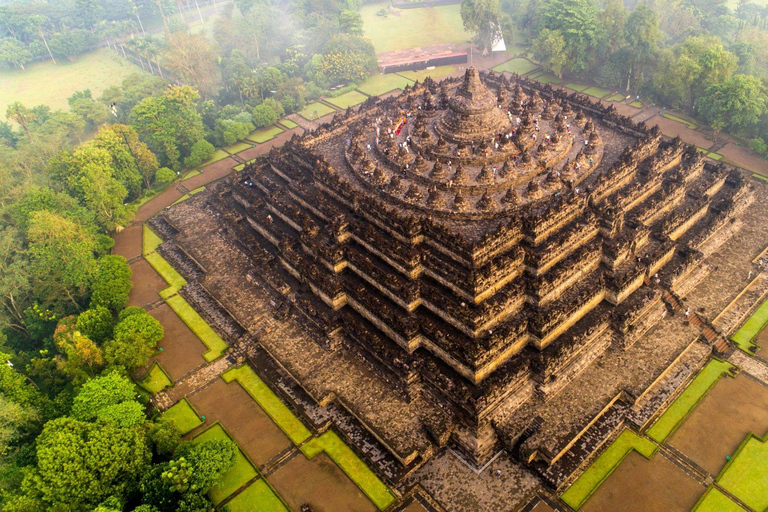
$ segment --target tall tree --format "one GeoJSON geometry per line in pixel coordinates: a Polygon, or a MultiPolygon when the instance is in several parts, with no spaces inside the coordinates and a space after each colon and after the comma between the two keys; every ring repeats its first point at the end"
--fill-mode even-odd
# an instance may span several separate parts
{"type": "Polygon", "coordinates": [[[489,54],[494,44],[501,39],[502,35],[501,28],[501,19],[503,15],[500,8],[498,0],[462,0],[460,11],[464,29],[474,34],[475,42],[482,50],[483,55],[489,54]]]}
{"type": "Polygon", "coordinates": [[[717,133],[725,127],[735,131],[742,130],[751,125],[755,124],[768,109],[768,98],[765,93],[765,89],[760,80],[752,76],[744,75],[734,75],[730,80],[710,86],[698,103],[698,111],[717,133]]]}
{"type": "Polygon", "coordinates": [[[590,68],[594,62],[599,45],[603,39],[603,35],[597,22],[597,10],[592,0],[543,0],[537,4],[536,17],[536,25],[539,31],[546,29],[560,31],[566,43],[566,70],[575,73],[580,73],[590,68]]]}
{"type": "Polygon", "coordinates": [[[176,32],[167,35],[167,46],[163,61],[167,69],[176,75],[181,81],[194,85],[204,98],[212,98],[215,94],[219,80],[219,71],[216,61],[216,55],[204,35],[189,35],[183,32],[176,32]]]}
{"type": "Polygon", "coordinates": [[[628,18],[625,29],[626,44],[627,52],[630,58],[627,64],[627,81],[626,90],[629,92],[637,77],[641,77],[646,66],[652,63],[657,51],[662,34],[658,27],[658,19],[655,12],[644,4],[637,7],[628,18]]]}

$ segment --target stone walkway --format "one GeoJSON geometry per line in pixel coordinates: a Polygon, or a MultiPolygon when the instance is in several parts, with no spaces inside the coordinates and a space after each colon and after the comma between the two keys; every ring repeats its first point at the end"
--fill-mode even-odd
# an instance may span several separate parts
{"type": "Polygon", "coordinates": [[[768,386],[768,362],[760,358],[749,356],[740,350],[734,350],[732,354],[728,357],[728,361],[739,367],[746,372],[768,386]]]}

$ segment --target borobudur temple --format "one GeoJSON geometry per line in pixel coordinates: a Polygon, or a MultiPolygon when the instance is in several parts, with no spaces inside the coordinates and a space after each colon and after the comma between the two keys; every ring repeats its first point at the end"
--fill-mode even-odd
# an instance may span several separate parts
{"type": "MultiPolygon", "coordinates": [[[[181,292],[230,340],[248,347],[252,364],[315,427],[333,423],[386,476],[395,482],[448,445],[478,467],[505,448],[557,485],[569,474],[563,465],[588,427],[625,421],[640,391],[656,380],[679,351],[668,351],[655,360],[652,344],[630,376],[622,374],[621,358],[664,314],[663,298],[695,277],[704,257],[700,247],[736,215],[751,198],[750,187],[739,172],[705,160],[695,148],[617,114],[614,108],[518,77],[481,73],[470,67],[462,78],[420,82],[387,99],[372,98],[335,116],[333,121],[293,139],[185,203],[173,207],[150,222],[166,241],[161,249],[190,282],[181,292]],[[615,386],[600,390],[568,388],[606,350],[614,351],[616,364],[600,368],[615,386]]],[[[591,451],[588,443],[580,445],[582,459],[591,451]]]]}

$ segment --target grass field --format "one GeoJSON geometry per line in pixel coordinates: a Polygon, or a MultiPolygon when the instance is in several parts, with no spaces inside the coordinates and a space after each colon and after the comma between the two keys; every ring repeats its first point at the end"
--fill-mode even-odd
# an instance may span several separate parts
{"type": "Polygon", "coordinates": [[[354,90],[345,93],[337,97],[333,98],[326,98],[326,101],[340,108],[345,109],[351,106],[357,105],[365,101],[369,97],[359,92],[354,90]]]}
{"type": "Polygon", "coordinates": [[[751,434],[740,447],[732,459],[724,468],[717,480],[721,487],[735,496],[753,510],[762,511],[768,509],[768,462],[768,436],[762,441],[751,434]]]}
{"type": "Polygon", "coordinates": [[[689,129],[693,129],[694,131],[697,127],[697,125],[686,120],[680,117],[667,113],[665,113],[661,115],[666,118],[686,125],[689,129]]]}
{"type": "Polygon", "coordinates": [[[644,107],[644,104],[641,102],[636,100],[636,101],[631,102],[630,105],[631,106],[635,108],[639,109],[644,107]]]}
{"type": "Polygon", "coordinates": [[[299,125],[290,119],[284,118],[278,121],[281,125],[289,129],[292,129],[298,127],[299,125]]]}
{"type": "Polygon", "coordinates": [[[291,512],[280,499],[279,499],[267,483],[262,478],[254,482],[243,491],[232,499],[227,505],[230,512],[291,512]]]}
{"type": "Polygon", "coordinates": [[[169,376],[165,372],[159,364],[160,363],[155,362],[150,369],[145,378],[140,381],[140,384],[144,389],[153,394],[157,393],[166,387],[171,386],[173,383],[169,376]]]}
{"type": "Polygon", "coordinates": [[[201,163],[200,167],[204,167],[211,164],[229,157],[228,153],[222,149],[217,149],[212,157],[208,160],[202,163],[201,163]]]}
{"type": "Polygon", "coordinates": [[[152,252],[152,253],[144,255],[145,259],[165,280],[170,286],[159,293],[163,297],[169,296],[177,292],[182,286],[186,284],[186,280],[157,252],[152,252]]]}
{"type": "Polygon", "coordinates": [[[717,381],[722,376],[728,374],[732,365],[728,362],[713,358],[701,371],[657,421],[647,430],[647,435],[658,442],[663,443],[675,430],[717,381]]]}
{"type": "Polygon", "coordinates": [[[163,417],[172,421],[183,435],[190,432],[199,426],[203,422],[198,414],[190,404],[186,398],[171,407],[163,413],[163,417]]]}
{"type": "Polygon", "coordinates": [[[202,172],[198,169],[192,169],[182,177],[182,181],[184,181],[188,179],[198,175],[202,172]]]}
{"type": "Polygon", "coordinates": [[[145,224],[143,227],[143,254],[146,255],[151,253],[155,251],[162,243],[162,239],[158,236],[145,224]]]}
{"type": "Polygon", "coordinates": [[[586,85],[581,84],[573,82],[572,82],[565,85],[566,88],[579,92],[581,92],[588,88],[588,86],[586,85]]]}
{"type": "Polygon", "coordinates": [[[446,65],[444,66],[438,66],[431,69],[427,69],[415,71],[405,71],[397,73],[398,75],[415,82],[417,80],[422,82],[428,77],[438,80],[448,76],[456,71],[456,67],[452,65],[446,65]]]}
{"type": "Polygon", "coordinates": [[[205,186],[202,186],[190,191],[189,193],[184,195],[172,203],[172,205],[174,205],[180,203],[205,190],[205,186]]]}
{"type": "Polygon", "coordinates": [[[611,93],[611,90],[601,88],[592,86],[594,87],[589,87],[583,90],[582,89],[582,93],[600,99],[605,97],[611,93]]]}
{"type": "Polygon", "coordinates": [[[118,85],[129,75],[135,73],[143,73],[142,69],[107,49],[102,49],[79,57],[75,62],[60,59],[55,66],[50,60],[29,65],[26,70],[3,71],[0,75],[0,121],[4,121],[7,105],[18,100],[28,107],[44,104],[54,109],[69,110],[67,99],[76,91],[90,89],[94,98],[100,96],[104,89],[113,85],[118,85]]]}
{"type": "Polygon", "coordinates": [[[526,59],[520,58],[515,58],[498,65],[493,68],[495,71],[502,72],[519,73],[517,74],[523,75],[531,72],[539,67],[538,65],[533,63],[526,59]]]}
{"type": "Polygon", "coordinates": [[[731,340],[741,349],[751,354],[750,347],[755,346],[754,340],[757,335],[768,323],[768,300],[762,304],[758,308],[741,327],[732,335],[731,340]]]}
{"type": "Polygon", "coordinates": [[[303,424],[290,410],[248,366],[243,366],[229,370],[221,376],[227,382],[237,381],[291,440],[296,446],[311,437],[311,433],[303,424]]]}
{"type": "Polygon", "coordinates": [[[448,43],[466,43],[472,35],[464,31],[460,13],[460,6],[456,5],[400,10],[399,9],[385,17],[375,15],[378,10],[388,7],[389,2],[364,5],[360,10],[363,21],[363,29],[366,37],[371,39],[377,53],[417,47],[448,43]]]}
{"type": "Polygon", "coordinates": [[[572,485],[562,494],[561,499],[571,507],[577,510],[581,507],[600,485],[633,449],[645,457],[650,458],[655,452],[657,448],[651,441],[640,437],[630,430],[624,430],[618,437],[572,485]]]}
{"type": "Polygon", "coordinates": [[[315,120],[320,118],[328,114],[335,112],[334,109],[324,104],[319,102],[315,102],[306,106],[305,108],[301,110],[298,114],[308,120],[315,120]]]}
{"type": "Polygon", "coordinates": [[[312,439],[301,447],[301,451],[310,459],[323,451],[343,470],[380,510],[384,510],[396,500],[394,496],[387,487],[355,453],[341,440],[335,432],[330,431],[317,438],[312,439]]]}
{"type": "Polygon", "coordinates": [[[705,493],[691,512],[744,512],[744,509],[732,501],[725,495],[715,487],[710,487],[705,493]]]}
{"type": "Polygon", "coordinates": [[[697,148],[698,151],[702,153],[707,157],[712,159],[718,161],[722,160],[724,158],[723,155],[717,153],[711,152],[703,148],[697,148]]]}
{"type": "Polygon", "coordinates": [[[230,153],[234,154],[251,148],[252,144],[245,142],[237,142],[225,148],[224,149],[230,153]]]}
{"type": "Polygon", "coordinates": [[[606,101],[615,102],[620,102],[625,100],[625,96],[623,94],[617,93],[605,99],[606,101]]]}
{"type": "Polygon", "coordinates": [[[167,303],[181,319],[198,337],[208,349],[203,355],[206,361],[210,362],[222,356],[227,348],[227,344],[210,326],[187,302],[181,295],[176,295],[166,298],[167,303]]]}
{"type": "Polygon", "coordinates": [[[371,96],[376,96],[381,95],[396,89],[402,89],[407,85],[412,84],[414,82],[397,74],[392,73],[390,74],[376,74],[371,76],[362,84],[358,86],[358,90],[371,96]]]}
{"type": "Polygon", "coordinates": [[[252,132],[246,137],[249,140],[251,140],[257,143],[262,143],[268,141],[272,139],[284,131],[276,126],[272,125],[252,132]]]}
{"type": "Polygon", "coordinates": [[[549,73],[545,73],[540,75],[535,79],[542,84],[550,84],[559,85],[563,81],[553,74],[549,73]]]}
{"type": "MultiPolygon", "coordinates": [[[[227,471],[219,483],[211,489],[210,495],[214,505],[217,505],[250,480],[257,476],[257,471],[244,455],[238,447],[235,457],[235,465],[227,471]]],[[[231,438],[220,424],[216,423],[195,437],[193,442],[203,442],[211,440],[231,440],[231,438]]]]}

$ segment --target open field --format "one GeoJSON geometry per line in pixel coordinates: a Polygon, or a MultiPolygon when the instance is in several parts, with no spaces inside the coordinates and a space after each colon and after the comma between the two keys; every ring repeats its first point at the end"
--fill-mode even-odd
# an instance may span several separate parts
{"type": "Polygon", "coordinates": [[[702,497],[692,512],[742,512],[745,510],[732,501],[720,491],[716,488],[710,487],[706,493],[702,497]]]}
{"type": "Polygon", "coordinates": [[[603,98],[610,94],[612,91],[607,89],[601,88],[592,86],[594,87],[589,87],[583,90],[582,93],[596,98],[603,98]]]}
{"type": "Polygon", "coordinates": [[[185,398],[173,406],[163,413],[163,417],[172,421],[183,435],[190,432],[202,424],[202,421],[196,412],[185,398]]]}
{"type": "Polygon", "coordinates": [[[763,511],[768,507],[768,461],[768,437],[762,440],[754,436],[750,435],[740,448],[734,457],[718,477],[718,483],[726,490],[754,510],[763,511]]]}
{"type": "Polygon", "coordinates": [[[345,109],[351,106],[357,105],[363,102],[367,99],[367,96],[357,91],[353,90],[345,93],[339,96],[332,98],[326,98],[326,101],[340,108],[345,109]]]}
{"type": "Polygon", "coordinates": [[[279,124],[289,129],[291,129],[295,128],[300,125],[289,119],[285,118],[278,120],[279,124]]]}
{"type": "Polygon", "coordinates": [[[76,61],[58,60],[56,65],[49,61],[40,62],[28,65],[26,70],[3,71],[0,75],[0,121],[4,121],[7,105],[18,100],[28,107],[44,104],[54,109],[69,110],[67,99],[76,91],[90,89],[94,98],[100,97],[103,90],[113,85],[118,85],[128,76],[134,73],[143,73],[142,69],[107,49],[100,50],[81,56],[76,61]]]}
{"type": "MultiPolygon", "coordinates": [[[[247,139],[257,143],[262,143],[272,139],[284,131],[278,126],[273,125],[267,127],[256,130],[247,135],[247,139]]],[[[239,151],[250,148],[250,145],[248,145],[239,150],[239,151]]],[[[290,121],[280,121],[283,125],[290,121]]],[[[236,151],[230,151],[234,153],[236,151]]]]}
{"type": "Polygon", "coordinates": [[[762,331],[768,323],[768,301],[765,301],[742,326],[730,339],[740,348],[746,352],[750,353],[750,347],[754,346],[754,341],[760,331],[762,331]]]}
{"type": "Polygon", "coordinates": [[[371,76],[362,84],[358,85],[358,90],[371,96],[376,96],[381,95],[396,89],[402,89],[407,85],[413,84],[414,82],[398,74],[390,73],[392,74],[375,74],[371,76]]]}
{"type": "Polygon", "coordinates": [[[389,3],[365,4],[360,10],[363,20],[364,35],[372,40],[377,53],[417,47],[448,43],[462,44],[468,41],[472,35],[464,31],[460,13],[460,5],[452,5],[424,8],[397,10],[385,17],[375,15],[379,10],[388,8],[389,3]]]}
{"type": "Polygon", "coordinates": [[[281,512],[290,512],[288,509],[275,494],[263,478],[254,482],[243,491],[226,504],[231,512],[256,512],[260,511],[281,512]]]}
{"type": "Polygon", "coordinates": [[[308,120],[315,120],[320,118],[328,114],[335,112],[334,109],[324,104],[319,102],[308,104],[305,108],[298,112],[300,116],[308,120]]]}
{"type": "Polygon", "coordinates": [[[539,66],[524,58],[515,58],[496,66],[492,69],[499,72],[508,72],[523,75],[537,69],[539,66]]]}
{"type": "Polygon", "coordinates": [[[171,386],[173,383],[169,377],[158,363],[154,362],[144,379],[140,381],[140,386],[147,391],[154,394],[160,391],[166,387],[171,386]]]}

